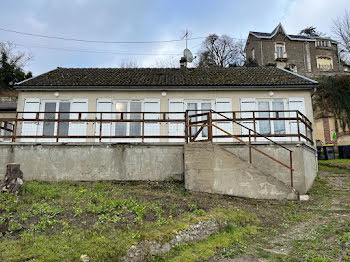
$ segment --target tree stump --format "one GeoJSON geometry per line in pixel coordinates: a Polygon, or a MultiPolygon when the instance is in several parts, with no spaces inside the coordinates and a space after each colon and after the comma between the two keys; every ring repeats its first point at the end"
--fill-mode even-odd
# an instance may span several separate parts
{"type": "Polygon", "coordinates": [[[7,192],[14,193],[18,191],[20,187],[23,183],[23,173],[20,169],[20,165],[18,164],[12,163],[7,165],[7,169],[4,182],[2,183],[0,188],[1,192],[7,192]]]}

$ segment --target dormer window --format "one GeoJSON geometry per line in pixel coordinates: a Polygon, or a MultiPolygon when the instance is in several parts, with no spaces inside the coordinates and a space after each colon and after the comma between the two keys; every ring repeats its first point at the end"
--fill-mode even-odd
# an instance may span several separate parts
{"type": "Polygon", "coordinates": [[[283,43],[276,43],[275,46],[275,59],[280,59],[285,58],[287,57],[285,49],[285,44],[283,43]]]}
{"type": "Polygon", "coordinates": [[[328,40],[317,40],[316,43],[317,47],[330,47],[330,41],[328,40]]]}

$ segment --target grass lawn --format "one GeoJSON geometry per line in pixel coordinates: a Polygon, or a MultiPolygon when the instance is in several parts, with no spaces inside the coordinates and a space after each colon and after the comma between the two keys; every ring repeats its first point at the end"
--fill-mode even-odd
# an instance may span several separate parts
{"type": "Polygon", "coordinates": [[[311,200],[304,202],[255,200],[201,193],[186,192],[182,183],[175,182],[161,183],[129,183],[97,182],[59,183],[25,182],[18,195],[0,194],[0,261],[79,261],[80,256],[84,254],[90,257],[90,261],[118,261],[132,245],[144,240],[153,240],[165,243],[172,239],[177,233],[200,221],[215,219],[222,222],[230,222],[225,230],[217,233],[204,240],[175,247],[168,253],[154,257],[149,257],[148,260],[159,261],[226,261],[226,259],[244,258],[257,259],[253,261],[350,261],[350,171],[342,167],[345,162],[338,166],[330,166],[320,161],[320,170],[314,186],[310,193],[311,200]]]}

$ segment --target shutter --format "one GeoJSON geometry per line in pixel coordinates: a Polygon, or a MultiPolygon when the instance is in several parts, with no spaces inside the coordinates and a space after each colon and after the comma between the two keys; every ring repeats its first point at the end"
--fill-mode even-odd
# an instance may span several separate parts
{"type": "MultiPolygon", "coordinates": [[[[22,124],[21,135],[24,136],[35,136],[37,135],[39,131],[38,130],[39,122],[23,122],[22,124]]],[[[24,112],[39,112],[40,110],[40,99],[25,99],[24,110],[24,112]]],[[[36,113],[23,113],[23,118],[26,119],[32,119],[36,118],[36,113]]],[[[23,138],[22,137],[21,142],[35,142],[37,138],[23,138]]]]}
{"type": "MultiPolygon", "coordinates": [[[[183,123],[169,123],[168,126],[168,132],[169,136],[184,136],[185,134],[185,127],[183,123]]],[[[169,99],[169,112],[185,112],[184,107],[184,100],[180,99],[169,99]]],[[[175,114],[169,113],[168,116],[169,119],[184,119],[184,114],[175,114]]],[[[185,140],[180,138],[175,138],[173,139],[169,139],[169,141],[176,142],[185,142],[185,140]]]]}
{"type": "MultiPolygon", "coordinates": [[[[232,99],[223,98],[219,98],[217,99],[216,100],[216,104],[215,108],[216,108],[215,112],[225,112],[227,111],[232,112],[232,99]]],[[[216,122],[215,124],[219,127],[228,132],[232,134],[233,128],[232,129],[232,124],[231,120],[226,122],[216,122]]],[[[232,137],[228,138],[217,138],[213,140],[216,142],[233,141],[232,137]]],[[[213,131],[214,135],[222,135],[226,136],[227,134],[218,129],[217,130],[214,126],[213,131]]],[[[216,119],[225,119],[224,117],[216,114],[213,114],[213,118],[216,119]]],[[[231,113],[223,113],[226,117],[231,118],[233,117],[231,113]]]]}
{"type": "MultiPolygon", "coordinates": [[[[304,98],[289,98],[288,100],[289,106],[289,110],[297,110],[301,112],[301,113],[305,115],[305,103],[304,98]]],[[[290,122],[290,134],[297,134],[298,132],[298,128],[297,121],[295,120],[291,121],[290,122]]],[[[303,123],[299,122],[300,132],[304,135],[306,135],[306,131],[305,126],[303,123]]],[[[290,113],[290,117],[296,117],[296,113],[292,112],[290,113]]],[[[293,137],[292,140],[293,141],[297,141],[298,139],[297,137],[293,137]]]]}
{"type": "MultiPolygon", "coordinates": [[[[160,112],[160,100],[158,99],[145,99],[144,102],[144,112],[160,112]]],[[[144,126],[144,135],[147,136],[159,136],[160,134],[160,123],[145,123],[144,126]]],[[[149,114],[145,113],[145,119],[160,119],[160,114],[149,114]]],[[[159,138],[153,138],[151,139],[144,139],[145,142],[159,142],[159,138]]]]}
{"type": "MultiPolygon", "coordinates": [[[[256,99],[254,98],[241,98],[240,101],[240,111],[255,111],[256,109],[256,99]]],[[[241,121],[240,123],[244,126],[253,130],[254,130],[254,121],[250,120],[245,120],[247,121],[241,121]]],[[[253,113],[251,112],[243,112],[240,114],[240,118],[251,118],[253,117],[253,113]]],[[[242,135],[246,135],[250,133],[249,132],[248,129],[242,127],[241,129],[241,133],[242,135]]],[[[246,138],[243,138],[243,140],[247,141],[250,139],[246,138]]]]}
{"type": "MultiPolygon", "coordinates": [[[[87,112],[88,110],[88,100],[86,99],[75,99],[71,102],[70,115],[70,119],[77,119],[79,118],[79,114],[73,112],[87,112]]],[[[69,130],[68,132],[69,136],[86,136],[87,134],[87,122],[70,122],[69,125],[69,130]]],[[[73,138],[75,139],[70,139],[70,141],[79,142],[85,142],[87,138],[73,138]]],[[[81,115],[81,119],[87,119],[87,113],[82,113],[81,115]]]]}
{"type": "MultiPolygon", "coordinates": [[[[113,102],[112,104],[112,99],[97,99],[96,110],[96,112],[109,112],[107,113],[103,113],[102,116],[102,120],[107,119],[112,119],[112,108],[113,102]]],[[[111,136],[112,128],[112,122],[108,123],[109,122],[106,122],[102,123],[102,136],[111,136]]],[[[95,136],[99,136],[100,134],[100,122],[97,122],[95,126],[95,136]]],[[[109,138],[104,138],[100,140],[103,142],[109,142],[112,140],[109,138]]],[[[101,114],[97,113],[96,118],[97,120],[101,119],[101,114]]],[[[99,141],[98,137],[95,141],[99,141]]]]}

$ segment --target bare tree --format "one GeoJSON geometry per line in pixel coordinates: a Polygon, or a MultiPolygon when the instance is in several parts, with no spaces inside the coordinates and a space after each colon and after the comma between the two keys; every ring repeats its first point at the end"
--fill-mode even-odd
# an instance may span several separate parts
{"type": "Polygon", "coordinates": [[[231,65],[242,65],[244,62],[244,57],[245,57],[243,49],[244,43],[243,41],[239,41],[235,42],[232,38],[226,35],[219,36],[215,34],[210,35],[203,41],[201,51],[199,57],[198,67],[210,67],[214,66],[221,67],[227,67],[231,65]]]}
{"type": "Polygon", "coordinates": [[[9,41],[5,42],[0,42],[0,54],[4,54],[6,55],[8,59],[10,64],[13,64],[20,68],[24,68],[33,58],[32,54],[19,51],[18,52],[16,45],[12,42],[9,41]]]}
{"type": "Polygon", "coordinates": [[[340,49],[341,54],[341,58],[349,63],[350,63],[350,11],[346,10],[345,9],[345,13],[342,17],[338,17],[336,20],[333,21],[333,31],[337,38],[337,39],[340,43],[341,51],[340,49]]]}
{"type": "Polygon", "coordinates": [[[179,60],[172,56],[169,57],[157,59],[155,61],[155,67],[158,68],[178,68],[179,66],[179,60]]]}
{"type": "Polygon", "coordinates": [[[138,62],[134,59],[128,59],[130,58],[126,59],[125,58],[121,59],[121,61],[119,65],[119,68],[138,68],[139,66],[138,62]]]}
{"type": "Polygon", "coordinates": [[[316,27],[312,26],[305,28],[302,30],[301,30],[299,34],[308,36],[312,36],[317,37],[321,36],[321,33],[316,30],[316,27]]]}

